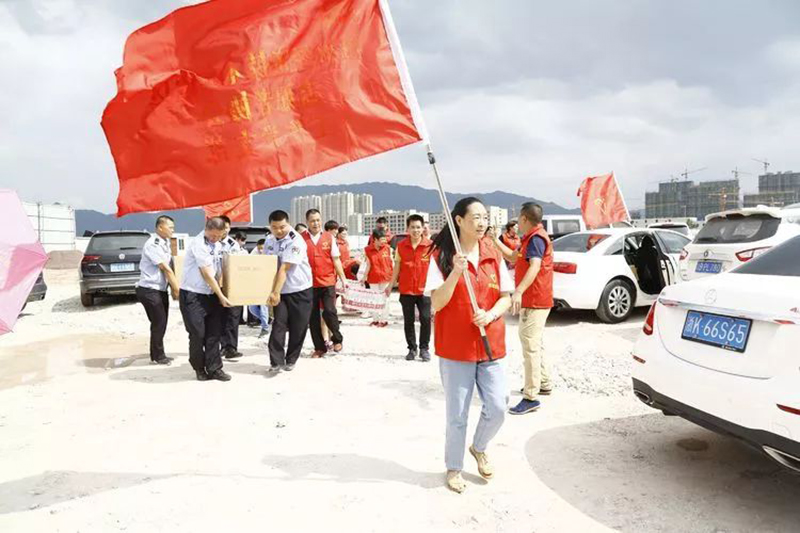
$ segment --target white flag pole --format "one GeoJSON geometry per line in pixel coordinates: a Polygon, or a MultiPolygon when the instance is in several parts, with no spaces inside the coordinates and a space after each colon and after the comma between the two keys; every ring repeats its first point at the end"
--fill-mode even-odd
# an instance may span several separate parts
{"type": "MultiPolygon", "coordinates": [[[[427,128],[425,124],[407,66],[401,44],[391,14],[387,0],[378,0],[382,15],[387,35],[399,74],[402,87],[406,97],[417,130],[426,149],[429,163],[433,171],[447,224],[457,254],[464,254],[455,227],[450,208],[436,163],[427,128]]],[[[469,297],[474,313],[480,309],[468,271],[464,276],[469,297]]],[[[485,328],[481,326],[479,328],[485,350],[489,359],[494,359],[488,340],[485,328]]]]}

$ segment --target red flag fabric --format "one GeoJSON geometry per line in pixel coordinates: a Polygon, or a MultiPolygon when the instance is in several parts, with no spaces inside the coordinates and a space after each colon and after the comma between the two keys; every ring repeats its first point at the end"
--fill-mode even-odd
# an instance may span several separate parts
{"type": "Polygon", "coordinates": [[[629,220],[629,215],[623,198],[613,172],[609,174],[584,179],[577,193],[581,198],[581,209],[583,218],[587,228],[591,229],[609,225],[613,223],[629,220]]]}
{"type": "Polygon", "coordinates": [[[206,218],[225,215],[234,223],[250,224],[252,221],[252,204],[250,194],[240,198],[211,204],[204,206],[206,218]]]}
{"type": "Polygon", "coordinates": [[[420,141],[421,135],[412,115],[385,27],[379,0],[300,0],[276,2],[261,0],[211,1],[180,9],[132,34],[125,45],[123,66],[116,71],[118,93],[103,113],[102,123],[115,163],[119,180],[118,217],[129,213],[201,206],[242,197],[252,192],[283,185],[343,164],[420,141]]]}

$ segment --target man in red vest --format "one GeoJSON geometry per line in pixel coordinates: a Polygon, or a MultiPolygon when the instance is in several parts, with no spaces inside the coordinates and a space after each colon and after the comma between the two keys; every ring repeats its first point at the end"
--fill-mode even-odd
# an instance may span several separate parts
{"type": "MultiPolygon", "coordinates": [[[[513,251],[516,252],[519,248],[521,244],[521,240],[518,234],[519,225],[515,219],[506,223],[505,230],[499,238],[500,242],[513,251]]],[[[509,268],[513,267],[513,263],[508,263],[509,268]]]]}
{"type": "Polygon", "coordinates": [[[338,315],[335,304],[336,293],[335,289],[337,277],[344,283],[345,277],[340,258],[340,254],[336,241],[329,231],[323,231],[320,212],[316,209],[311,209],[306,214],[306,220],[309,230],[302,235],[306,239],[308,257],[312,272],[313,280],[313,297],[310,321],[310,330],[315,349],[311,357],[322,357],[327,351],[325,340],[322,330],[320,316],[320,309],[322,306],[322,318],[331,334],[334,352],[340,352],[343,347],[343,338],[340,331],[338,315]]]}
{"type": "Polygon", "coordinates": [[[519,335],[522,346],[524,366],[524,376],[523,399],[514,407],[510,409],[510,414],[519,415],[536,411],[541,405],[537,395],[548,395],[553,391],[543,350],[543,337],[546,321],[553,305],[553,248],[549,237],[542,224],[543,211],[541,206],[532,202],[522,204],[519,220],[519,228],[524,234],[519,249],[515,252],[505,245],[496,243],[507,261],[515,263],[515,275],[516,289],[512,297],[512,308],[515,313],[520,313],[519,335]]]}
{"type": "Polygon", "coordinates": [[[345,226],[340,226],[338,230],[337,239],[337,245],[340,251],[340,257],[347,279],[353,280],[357,280],[357,273],[360,266],[360,260],[352,257],[350,250],[348,238],[348,228],[345,226]]]}
{"type": "Polygon", "coordinates": [[[423,235],[425,221],[421,215],[413,214],[407,218],[407,229],[408,237],[398,243],[392,279],[386,291],[389,297],[395,283],[399,280],[400,301],[403,312],[405,334],[409,351],[405,360],[413,361],[418,355],[422,361],[430,361],[429,345],[431,334],[431,301],[424,293],[430,260],[432,241],[423,235]],[[419,312],[420,326],[419,346],[417,342],[415,328],[415,309],[419,312]]]}

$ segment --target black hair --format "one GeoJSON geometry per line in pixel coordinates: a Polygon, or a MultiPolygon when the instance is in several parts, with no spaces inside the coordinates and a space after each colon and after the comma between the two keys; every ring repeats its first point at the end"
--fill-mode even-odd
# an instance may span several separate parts
{"type": "Polygon", "coordinates": [[[511,230],[514,226],[518,225],[518,224],[517,220],[510,220],[505,226],[506,231],[511,230]]]}
{"type": "Polygon", "coordinates": [[[330,220],[326,222],[324,226],[324,230],[327,231],[338,230],[339,226],[338,222],[334,220],[330,220]]]}
{"type": "Polygon", "coordinates": [[[224,215],[219,216],[219,218],[223,220],[225,224],[230,225],[231,225],[231,220],[228,216],[224,215]]]}
{"type": "Polygon", "coordinates": [[[276,210],[271,212],[267,220],[270,222],[289,221],[289,214],[282,210],[276,210]]]}
{"type": "Polygon", "coordinates": [[[299,232],[302,230],[300,228],[308,229],[307,225],[302,223],[299,223],[295,225],[295,230],[299,232]]]}
{"type": "Polygon", "coordinates": [[[383,216],[376,218],[376,224],[381,223],[386,224],[388,223],[388,219],[384,216],[383,216]]]}
{"type": "Polygon", "coordinates": [[[222,217],[212,217],[207,220],[205,226],[206,230],[224,230],[226,223],[222,217]]]}
{"type": "Polygon", "coordinates": [[[340,234],[346,231],[348,231],[348,227],[345,225],[340,225],[338,229],[338,234],[340,234]]]}
{"type": "Polygon", "coordinates": [[[174,219],[171,217],[166,215],[162,215],[156,218],[155,227],[156,228],[169,221],[174,223],[174,219]]]}
{"type": "Polygon", "coordinates": [[[305,215],[306,221],[312,215],[316,214],[320,214],[320,212],[318,209],[314,208],[312,208],[307,211],[305,215]]]}
{"type": "Polygon", "coordinates": [[[234,238],[237,241],[245,241],[248,239],[247,238],[244,232],[239,231],[235,233],[234,238]]]}
{"type": "Polygon", "coordinates": [[[259,245],[264,245],[266,241],[266,239],[259,239],[256,244],[259,245]]]}
{"type": "Polygon", "coordinates": [[[420,222],[423,226],[424,227],[425,222],[424,217],[418,214],[413,214],[408,217],[407,218],[406,223],[406,227],[409,227],[412,222],[420,222]]]}
{"type": "Polygon", "coordinates": [[[372,235],[374,241],[377,241],[387,236],[384,230],[377,228],[373,230],[372,235]]]}
{"type": "MultiPolygon", "coordinates": [[[[432,251],[439,250],[439,255],[437,264],[445,279],[452,273],[453,264],[453,259],[456,253],[455,244],[453,241],[450,230],[447,223],[433,241],[432,251]]],[[[475,203],[485,204],[477,197],[465,197],[458,201],[453,208],[451,215],[454,222],[457,217],[465,217],[470,206],[475,203]]],[[[455,230],[456,234],[460,239],[460,227],[455,223],[455,230]]]]}
{"type": "Polygon", "coordinates": [[[522,204],[521,208],[520,213],[525,216],[528,220],[534,224],[538,224],[542,222],[543,216],[543,208],[539,204],[532,202],[527,202],[522,204]]]}

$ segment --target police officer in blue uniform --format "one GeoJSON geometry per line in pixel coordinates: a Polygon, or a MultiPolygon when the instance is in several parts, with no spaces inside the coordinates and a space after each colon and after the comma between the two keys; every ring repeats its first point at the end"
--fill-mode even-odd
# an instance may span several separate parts
{"type": "Polygon", "coordinates": [[[266,304],[274,307],[273,312],[274,317],[268,346],[270,356],[271,372],[292,371],[299,358],[308,329],[311,312],[313,291],[312,273],[308,259],[305,239],[290,226],[288,213],[279,210],[271,213],[269,219],[271,233],[265,241],[264,254],[278,256],[278,269],[271,294],[266,304]],[[287,346],[285,346],[287,331],[289,337],[287,346]]]}
{"type": "Polygon", "coordinates": [[[136,286],[136,296],[145,309],[150,325],[150,356],[152,364],[170,365],[174,358],[166,357],[163,340],[167,328],[169,309],[169,297],[167,289],[171,289],[172,297],[177,300],[179,288],[178,281],[170,265],[171,259],[171,239],[174,232],[174,220],[168,216],[158,216],[155,226],[156,233],[150,237],[144,246],[139,266],[140,272],[140,278],[136,286]]]}
{"type": "Polygon", "coordinates": [[[220,353],[220,341],[223,319],[223,309],[232,306],[221,290],[218,280],[221,273],[221,241],[225,231],[225,223],[219,216],[206,220],[205,230],[190,240],[184,257],[183,272],[180,288],[179,302],[186,329],[189,335],[189,359],[199,381],[217,380],[222,381],[229,381],[232,377],[223,371],[223,365],[220,353]]]}

